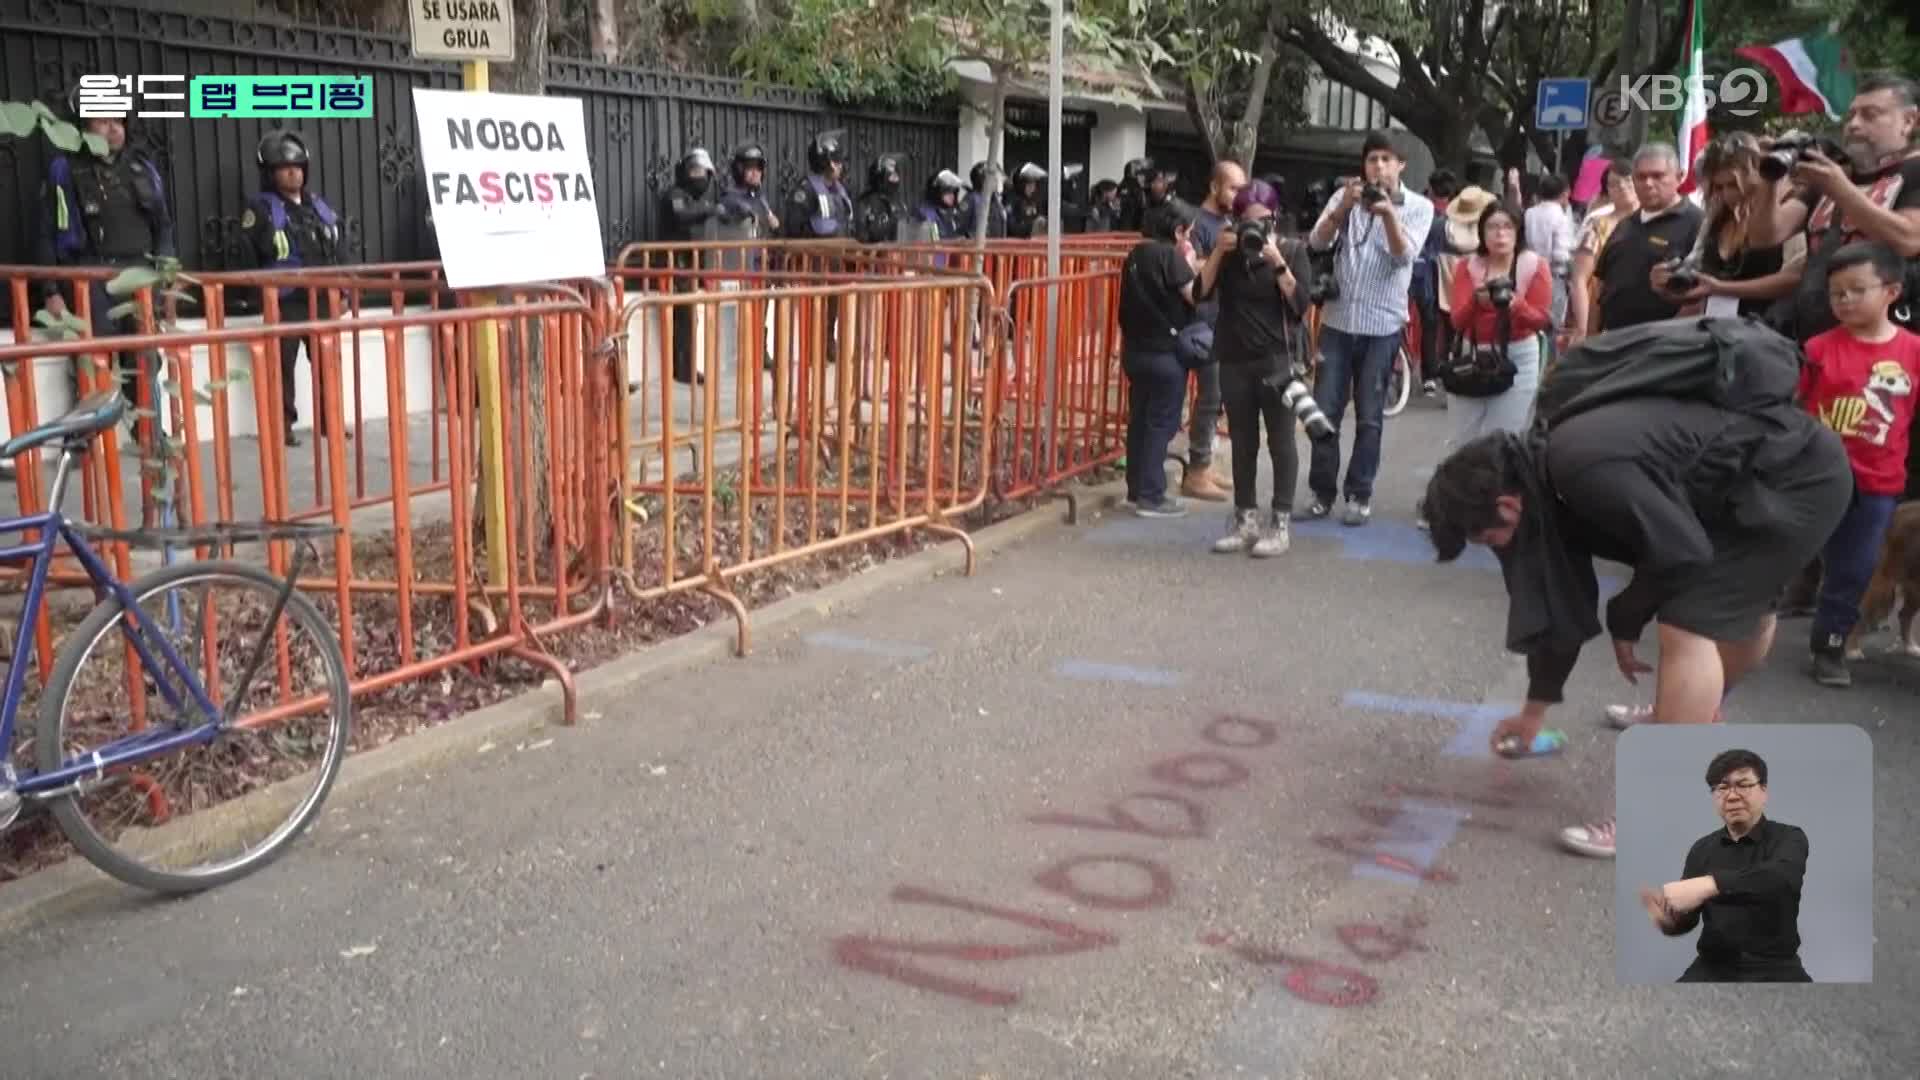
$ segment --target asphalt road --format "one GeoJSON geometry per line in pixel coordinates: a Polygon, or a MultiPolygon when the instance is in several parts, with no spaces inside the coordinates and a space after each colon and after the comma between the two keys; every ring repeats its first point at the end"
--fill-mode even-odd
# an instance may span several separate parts
{"type": "Polygon", "coordinates": [[[1559,853],[1551,833],[1610,806],[1615,740],[1597,714],[1623,687],[1603,648],[1584,657],[1559,722],[1574,738],[1558,760],[1496,763],[1483,750],[1488,717],[1523,691],[1522,670],[1499,650],[1503,595],[1488,562],[1434,566],[1409,511],[1445,419],[1419,407],[1392,421],[1374,524],[1302,528],[1288,557],[1267,563],[1207,554],[1220,514],[1156,523],[1110,514],[1044,533],[983,563],[980,574],[885,593],[826,622],[762,640],[757,655],[685,672],[568,729],[333,804],[314,833],[276,867],[210,895],[169,903],[123,894],[0,939],[0,1073],[8,1077],[365,1077],[1174,1078],[1910,1077],[1919,1058],[1920,930],[1914,913],[1920,670],[1891,661],[1864,668],[1851,692],[1818,690],[1802,675],[1804,623],[1790,626],[1772,664],[1735,698],[1735,722],[1857,725],[1873,735],[1877,840],[1874,985],[1619,988],[1613,978],[1612,865],[1559,853]]]}

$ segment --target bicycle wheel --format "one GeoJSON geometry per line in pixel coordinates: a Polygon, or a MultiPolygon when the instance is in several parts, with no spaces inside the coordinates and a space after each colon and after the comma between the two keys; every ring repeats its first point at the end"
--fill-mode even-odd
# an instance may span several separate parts
{"type": "Polygon", "coordinates": [[[1398,349],[1389,375],[1384,412],[1387,417],[1395,416],[1404,410],[1411,398],[1411,385],[1413,381],[1413,361],[1403,344],[1398,349]]]}
{"type": "Polygon", "coordinates": [[[274,625],[267,625],[284,584],[259,567],[213,560],[175,564],[140,577],[130,587],[141,615],[135,621],[111,594],[100,602],[64,643],[40,705],[38,767],[47,772],[138,730],[131,722],[144,705],[146,731],[163,724],[186,730],[205,722],[179,674],[148,669],[127,642],[131,622],[144,631],[148,652],[165,665],[155,639],[165,640],[213,702],[222,708],[264,641],[265,654],[247,686],[232,725],[211,740],[109,771],[80,790],[48,801],[56,822],[77,850],[97,867],[124,882],[161,893],[191,893],[224,884],[257,870],[281,854],[316,817],[348,748],[351,714],[347,673],[337,633],[309,598],[293,592],[274,625]],[[319,708],[279,721],[249,726],[249,716],[283,704],[318,698],[319,708]],[[163,676],[189,706],[189,715],[176,716],[158,689],[163,676]],[[177,593],[183,589],[204,589],[198,603],[177,593]],[[213,598],[215,587],[236,592],[233,600],[213,598]],[[256,823],[266,828],[263,838],[247,839],[256,823]],[[217,849],[238,844],[237,854],[217,854],[217,849]],[[82,668],[89,659],[103,661],[97,668],[82,668]]]}

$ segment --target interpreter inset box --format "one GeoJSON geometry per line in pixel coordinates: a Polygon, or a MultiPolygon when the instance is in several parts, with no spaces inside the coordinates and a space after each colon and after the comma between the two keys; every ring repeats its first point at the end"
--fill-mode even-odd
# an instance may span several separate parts
{"type": "Polygon", "coordinates": [[[1873,953],[1872,742],[1866,731],[1838,724],[1639,724],[1623,733],[1616,747],[1617,844],[1614,907],[1617,981],[1634,985],[1686,982],[1872,982],[1873,953]]]}

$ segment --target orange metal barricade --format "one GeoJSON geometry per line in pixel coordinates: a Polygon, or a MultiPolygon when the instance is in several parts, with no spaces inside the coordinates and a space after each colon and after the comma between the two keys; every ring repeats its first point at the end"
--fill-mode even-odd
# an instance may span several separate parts
{"type": "Polygon", "coordinates": [[[1074,514],[1071,490],[1060,490],[1065,483],[1115,462],[1125,453],[1126,397],[1119,361],[1120,337],[1118,322],[1119,281],[1116,273],[1094,272],[1024,280],[1011,285],[1001,326],[999,426],[996,430],[994,492],[1001,499],[1019,499],[1043,492],[1067,495],[1074,514]],[[1046,378],[1046,354],[1050,343],[1055,355],[1051,391],[1046,378]],[[1057,289],[1057,318],[1048,322],[1048,292],[1057,289]]]}
{"type": "MultiPolygon", "coordinates": [[[[83,515],[98,525],[124,530],[133,519],[122,458],[139,455],[150,466],[170,457],[172,523],[186,527],[217,521],[326,519],[340,528],[321,567],[298,582],[338,618],[354,693],[363,694],[506,650],[565,675],[565,667],[533,645],[537,637],[601,615],[608,601],[615,468],[611,458],[615,365],[605,343],[607,297],[555,286],[514,290],[502,306],[387,313],[341,311],[353,293],[403,284],[436,287],[433,274],[387,277],[342,271],[299,274],[299,285],[331,296],[324,319],[290,324],[266,323],[224,326],[226,291],[247,284],[277,288],[291,279],[256,274],[247,282],[204,278],[210,329],[106,338],[98,348],[147,354],[165,374],[151,384],[161,401],[162,440],[130,448],[114,430],[97,440],[81,478],[83,515]],[[487,586],[474,521],[476,386],[473,367],[479,333],[498,333],[505,391],[508,578],[487,586]],[[349,469],[349,443],[337,438],[314,440],[319,472],[308,495],[282,434],[278,343],[287,336],[306,339],[327,429],[337,433],[355,422],[358,470],[349,469]],[[342,367],[363,348],[381,355],[356,377],[351,415],[342,367]],[[370,373],[385,384],[360,396],[360,378],[370,373]],[[384,454],[365,453],[372,433],[383,435],[384,454]]],[[[63,376],[87,342],[35,341],[0,347],[7,378],[8,426],[17,433],[42,421],[32,387],[63,376]]],[[[17,502],[22,513],[40,509],[48,451],[34,451],[18,462],[17,502]]],[[[123,578],[138,572],[125,545],[107,544],[103,554],[123,578]]],[[[53,660],[46,612],[33,632],[43,676],[53,660]]],[[[287,542],[265,544],[264,559],[277,574],[291,566],[287,542]]],[[[56,584],[84,584],[86,576],[73,566],[58,566],[56,584]]],[[[142,470],[141,487],[154,492],[152,468],[142,470]]],[[[82,364],[83,389],[93,376],[82,364]]]]}
{"type": "Polygon", "coordinates": [[[641,386],[621,411],[644,410],[645,423],[621,416],[622,455],[631,524],[659,522],[657,558],[628,531],[622,559],[628,591],[641,600],[694,588],[726,603],[736,618],[738,652],[750,648],[750,624],[737,579],[778,563],[914,529],[960,539],[972,572],[972,540],[949,519],[978,507],[987,496],[987,432],[994,407],[992,386],[979,387],[979,362],[969,349],[948,347],[967,340],[961,322],[967,305],[987,302],[984,282],[931,275],[918,279],[691,293],[649,293],[627,301],[619,336],[630,339],[633,324],[651,322],[660,328],[659,338],[623,355],[630,383],[641,386]],[[711,366],[691,385],[673,381],[672,362],[676,309],[685,310],[711,366]],[[685,471],[675,452],[681,447],[692,451],[685,471]]]}

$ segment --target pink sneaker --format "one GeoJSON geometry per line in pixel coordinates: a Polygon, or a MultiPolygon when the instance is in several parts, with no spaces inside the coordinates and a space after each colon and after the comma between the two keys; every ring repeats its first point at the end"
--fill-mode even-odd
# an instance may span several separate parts
{"type": "Polygon", "coordinates": [[[1601,822],[1567,827],[1560,832],[1561,843],[1573,852],[1595,858],[1615,858],[1615,819],[1611,817],[1601,822]]]}
{"type": "MultiPolygon", "coordinates": [[[[1605,707],[1605,716],[1610,725],[1616,729],[1623,730],[1639,724],[1652,722],[1654,707],[1650,705],[1630,705],[1612,704],[1605,707]]],[[[1717,710],[1712,723],[1724,723],[1723,712],[1717,710]]]]}

